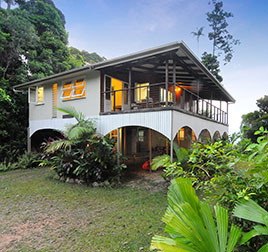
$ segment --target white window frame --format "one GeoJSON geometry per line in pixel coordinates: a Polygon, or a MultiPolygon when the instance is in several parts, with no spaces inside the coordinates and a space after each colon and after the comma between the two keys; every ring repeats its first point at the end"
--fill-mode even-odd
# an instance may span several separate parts
{"type": "Polygon", "coordinates": [[[63,102],[68,101],[74,100],[77,99],[81,99],[86,98],[85,92],[86,90],[86,81],[85,77],[79,77],[74,79],[64,80],[62,83],[61,90],[61,94],[60,98],[63,102]],[[76,88],[82,87],[84,84],[84,87],[81,94],[77,94],[77,95],[74,93],[76,88]],[[83,79],[83,81],[81,85],[75,86],[75,81],[82,79],[83,79]],[[71,89],[70,95],[64,97],[64,92],[65,90],[69,90],[71,89]],[[70,82],[70,87],[66,88],[64,88],[64,84],[70,82]]]}
{"type": "Polygon", "coordinates": [[[36,92],[35,105],[39,106],[40,105],[44,105],[45,103],[45,91],[44,93],[45,89],[44,86],[36,86],[36,92]],[[38,90],[39,88],[43,88],[43,101],[39,102],[38,97],[38,90]]]}

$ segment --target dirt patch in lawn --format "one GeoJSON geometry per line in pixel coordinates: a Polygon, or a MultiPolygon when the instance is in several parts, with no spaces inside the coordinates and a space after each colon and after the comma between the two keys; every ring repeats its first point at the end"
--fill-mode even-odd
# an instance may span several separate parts
{"type": "Polygon", "coordinates": [[[170,184],[169,182],[165,180],[162,176],[162,171],[153,172],[147,171],[142,171],[132,172],[128,175],[128,179],[123,183],[127,186],[129,186],[133,188],[140,188],[151,191],[156,192],[164,190],[166,190],[170,184]]]}

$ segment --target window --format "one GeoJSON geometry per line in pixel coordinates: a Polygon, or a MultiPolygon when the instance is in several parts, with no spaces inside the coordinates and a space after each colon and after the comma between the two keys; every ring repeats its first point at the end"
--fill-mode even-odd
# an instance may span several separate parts
{"type": "MultiPolygon", "coordinates": [[[[161,88],[160,92],[160,96],[161,102],[165,102],[166,100],[166,90],[165,88],[161,88]]],[[[173,100],[173,95],[171,91],[168,91],[168,102],[172,102],[173,100]]]]}
{"type": "Polygon", "coordinates": [[[62,97],[60,97],[64,100],[68,100],[72,99],[85,97],[85,85],[86,83],[84,79],[77,79],[79,80],[65,82],[63,85],[62,92],[62,97]]]}
{"type": "Polygon", "coordinates": [[[140,142],[144,142],[144,130],[139,130],[138,133],[138,141],[140,142]]]}
{"type": "Polygon", "coordinates": [[[44,102],[44,87],[37,87],[37,96],[36,103],[39,104],[43,104],[44,102]]]}
{"type": "Polygon", "coordinates": [[[57,103],[57,83],[54,83],[52,86],[52,117],[55,118],[57,117],[57,109],[56,111],[57,103]]]}
{"type": "Polygon", "coordinates": [[[149,83],[144,83],[142,84],[136,84],[136,102],[141,102],[146,100],[147,98],[147,92],[149,95],[149,83]]]}

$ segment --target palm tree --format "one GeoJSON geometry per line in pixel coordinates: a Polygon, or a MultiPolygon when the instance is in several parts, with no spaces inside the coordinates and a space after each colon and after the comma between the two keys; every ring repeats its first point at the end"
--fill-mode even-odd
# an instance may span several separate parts
{"type": "Polygon", "coordinates": [[[72,145],[79,144],[87,144],[92,138],[95,134],[96,130],[94,126],[94,122],[92,120],[86,119],[85,115],[82,113],[75,110],[75,108],[71,107],[65,108],[58,108],[56,109],[60,111],[73,117],[77,120],[77,124],[67,125],[65,130],[60,132],[63,134],[64,138],[56,140],[55,140],[48,145],[45,151],[48,152],[54,152],[60,149],[65,149],[69,148],[70,149],[72,145]]]}
{"type": "Polygon", "coordinates": [[[203,32],[204,28],[205,27],[200,27],[199,29],[197,28],[196,32],[191,32],[192,35],[196,37],[197,41],[197,50],[199,55],[199,41],[201,36],[204,36],[203,32]]]}
{"type": "MultiPolygon", "coordinates": [[[[241,242],[242,245],[252,238],[259,235],[268,235],[268,212],[257,204],[257,203],[250,199],[248,200],[243,200],[239,202],[236,206],[234,210],[233,215],[240,218],[258,223],[262,224],[264,225],[258,225],[254,226],[252,230],[247,233],[244,233],[241,242]]],[[[268,250],[268,243],[267,243],[258,250],[258,252],[267,252],[268,250]]]]}
{"type": "Polygon", "coordinates": [[[214,219],[212,210],[209,204],[200,201],[192,185],[191,180],[183,178],[178,178],[173,180],[169,189],[168,200],[169,204],[164,217],[163,220],[166,224],[166,230],[169,234],[170,238],[159,236],[154,236],[151,245],[151,249],[157,249],[161,251],[168,252],[182,251],[185,252],[231,252],[235,247],[241,235],[241,229],[232,224],[228,237],[228,211],[224,208],[218,205],[214,206],[215,216],[215,221],[214,219]]]}

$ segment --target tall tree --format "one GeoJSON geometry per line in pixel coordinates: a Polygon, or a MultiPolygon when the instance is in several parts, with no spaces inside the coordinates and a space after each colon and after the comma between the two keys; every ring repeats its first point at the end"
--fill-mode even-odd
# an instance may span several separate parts
{"type": "Polygon", "coordinates": [[[220,56],[223,52],[224,56],[224,60],[225,64],[231,61],[231,60],[233,56],[233,46],[234,46],[240,43],[240,41],[236,39],[233,38],[233,37],[227,29],[228,26],[227,19],[234,16],[231,12],[227,12],[223,10],[223,3],[222,1],[212,0],[211,2],[213,6],[214,7],[212,11],[207,13],[207,20],[212,30],[212,31],[208,33],[209,40],[211,40],[213,45],[212,50],[212,55],[215,56],[220,56]]]}
{"type": "Polygon", "coordinates": [[[196,31],[192,32],[192,35],[196,37],[197,41],[198,55],[199,53],[199,41],[201,36],[204,36],[203,32],[204,28],[205,27],[199,27],[201,28],[197,28],[196,31]]]}
{"type": "Polygon", "coordinates": [[[223,79],[221,75],[219,74],[220,72],[220,64],[217,58],[217,56],[213,56],[212,54],[205,52],[202,55],[201,59],[203,63],[210,71],[220,83],[223,79]]]}

